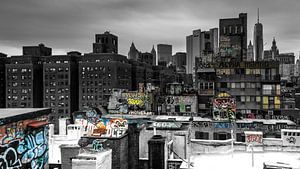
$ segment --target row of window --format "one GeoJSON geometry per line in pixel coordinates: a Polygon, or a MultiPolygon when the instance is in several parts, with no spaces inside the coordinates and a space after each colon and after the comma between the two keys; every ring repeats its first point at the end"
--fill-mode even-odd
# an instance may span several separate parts
{"type": "Polygon", "coordinates": [[[55,101],[56,99],[60,101],[64,100],[68,100],[69,98],[69,96],[67,95],[58,95],[60,96],[52,95],[45,95],[45,100],[47,101],[48,100],[55,101]]]}
{"type": "Polygon", "coordinates": [[[33,70],[30,68],[20,68],[22,69],[14,68],[8,68],[7,71],[12,73],[16,73],[18,72],[25,73],[30,72],[33,70]]]}
{"type": "Polygon", "coordinates": [[[68,102],[62,103],[64,102],[55,103],[57,102],[44,102],[45,107],[68,107],[69,106],[68,102]]]}
{"type": "Polygon", "coordinates": [[[11,101],[16,101],[20,98],[21,101],[30,100],[31,100],[31,97],[26,95],[22,95],[19,97],[15,95],[8,95],[7,98],[8,101],[13,100],[11,101]]]}
{"type": "Polygon", "coordinates": [[[49,67],[45,68],[45,72],[68,72],[69,71],[69,67],[62,67],[54,68],[56,67],[48,68],[49,67]]]}
{"type": "Polygon", "coordinates": [[[262,75],[266,76],[267,75],[274,76],[278,74],[276,69],[275,68],[269,69],[271,68],[263,69],[250,69],[240,68],[236,68],[234,69],[216,69],[216,74],[219,75],[252,75],[250,74],[255,75],[262,75]]]}
{"type": "Polygon", "coordinates": [[[235,25],[236,26],[231,25],[233,26],[224,26],[223,29],[223,34],[240,34],[244,32],[243,26],[235,25]]]}
{"type": "Polygon", "coordinates": [[[51,88],[46,88],[45,91],[46,94],[51,93],[68,93],[69,92],[69,88],[57,88],[59,89],[51,88]]]}

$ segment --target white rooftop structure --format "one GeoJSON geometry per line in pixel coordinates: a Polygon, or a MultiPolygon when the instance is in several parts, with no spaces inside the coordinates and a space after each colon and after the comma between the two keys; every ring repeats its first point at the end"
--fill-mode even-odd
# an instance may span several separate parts
{"type": "MultiPolygon", "coordinates": [[[[254,153],[254,165],[252,168],[252,156],[251,152],[234,152],[233,155],[231,153],[225,154],[203,154],[191,156],[191,160],[193,167],[189,167],[192,169],[216,169],[220,168],[229,169],[263,169],[263,164],[275,164],[289,166],[294,169],[300,169],[300,153],[284,152],[264,152],[254,153]]],[[[183,162],[180,169],[188,169],[187,163],[183,162]]]]}

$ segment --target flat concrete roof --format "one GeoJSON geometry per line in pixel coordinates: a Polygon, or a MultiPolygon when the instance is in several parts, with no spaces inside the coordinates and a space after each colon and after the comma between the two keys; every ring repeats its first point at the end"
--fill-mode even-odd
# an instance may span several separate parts
{"type": "MultiPolygon", "coordinates": [[[[192,165],[191,169],[215,169],[219,168],[242,169],[240,168],[247,169],[263,169],[263,163],[270,164],[277,164],[279,167],[281,163],[294,169],[295,168],[299,169],[300,163],[299,156],[300,158],[299,152],[254,152],[253,157],[254,165],[252,168],[252,156],[251,152],[234,152],[232,155],[231,153],[225,154],[208,154],[192,155],[191,158],[192,165]]],[[[180,169],[184,169],[188,168],[187,163],[183,162],[180,169]]]]}
{"type": "Polygon", "coordinates": [[[1,108],[0,111],[0,125],[4,125],[5,124],[22,120],[31,119],[44,115],[50,114],[51,113],[51,109],[49,108],[1,108]]]}

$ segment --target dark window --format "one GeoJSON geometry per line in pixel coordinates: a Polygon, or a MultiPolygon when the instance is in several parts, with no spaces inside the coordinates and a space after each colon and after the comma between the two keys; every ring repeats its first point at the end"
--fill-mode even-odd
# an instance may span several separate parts
{"type": "Polygon", "coordinates": [[[195,131],[195,138],[198,139],[204,139],[208,140],[209,138],[209,134],[210,133],[206,132],[195,131]]]}

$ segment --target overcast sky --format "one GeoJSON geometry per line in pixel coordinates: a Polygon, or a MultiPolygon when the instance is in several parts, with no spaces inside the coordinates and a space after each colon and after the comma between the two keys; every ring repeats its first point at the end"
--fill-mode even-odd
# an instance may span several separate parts
{"type": "Polygon", "coordinates": [[[68,51],[75,50],[85,53],[92,51],[92,44],[94,41],[94,34],[98,33],[102,33],[108,30],[119,37],[119,53],[123,54],[127,56],[128,51],[132,41],[139,50],[145,52],[150,51],[152,46],[161,43],[165,43],[173,45],[173,53],[180,51],[185,51],[186,36],[192,33],[194,29],[208,30],[210,28],[218,27],[220,18],[230,18],[237,17],[239,13],[244,12],[248,13],[248,41],[253,39],[253,28],[257,18],[257,8],[260,7],[260,20],[264,28],[264,42],[266,42],[265,49],[270,49],[272,38],[276,37],[278,49],[282,52],[294,52],[298,57],[300,49],[300,0],[1,0],[0,11],[0,52],[10,55],[21,55],[22,46],[31,45],[35,45],[42,43],[53,48],[53,54],[64,54],[68,51]]]}

